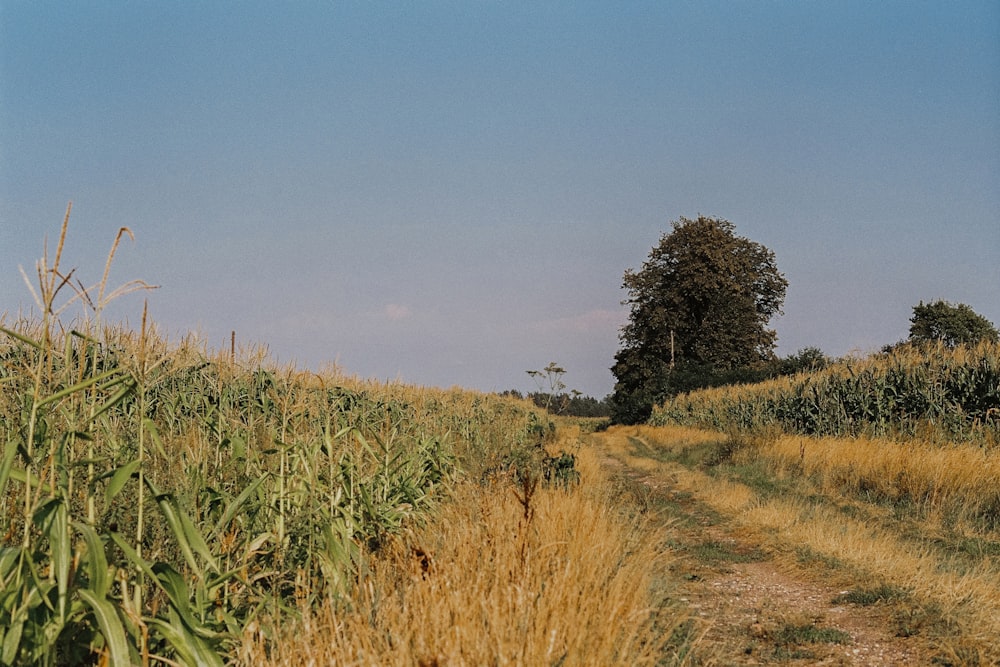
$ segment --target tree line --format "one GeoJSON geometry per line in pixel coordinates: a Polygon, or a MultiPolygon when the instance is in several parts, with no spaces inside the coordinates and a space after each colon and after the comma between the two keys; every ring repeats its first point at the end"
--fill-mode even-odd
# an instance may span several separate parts
{"type": "MultiPolygon", "coordinates": [[[[611,369],[617,381],[609,399],[612,422],[633,423],[647,421],[655,404],[680,393],[717,385],[756,382],[773,377],[821,367],[829,361],[818,348],[806,348],[783,360],[773,353],[778,335],[767,324],[781,312],[788,283],[776,264],[774,253],[763,245],[737,235],[733,224],[725,219],[700,216],[696,219],[681,218],[672,223],[672,231],[663,235],[639,271],[626,270],[623,281],[630,317],[620,333],[621,346],[611,369]]],[[[914,306],[908,339],[886,348],[902,345],[943,344],[950,347],[982,340],[998,341],[998,332],[994,325],[965,304],[954,305],[944,300],[914,306]]]]}
{"type": "MultiPolygon", "coordinates": [[[[767,325],[774,316],[781,314],[788,282],[777,267],[774,253],[763,245],[736,234],[734,223],[720,218],[700,216],[695,219],[680,218],[652,249],[640,270],[625,270],[622,286],[627,292],[628,320],[620,332],[621,345],[611,370],[616,379],[613,393],[600,400],[566,388],[562,378],[566,371],[554,361],[541,370],[527,370],[539,389],[526,395],[514,389],[501,394],[528,399],[553,414],[586,417],[609,417],[613,423],[641,423],[649,419],[653,406],[679,394],[713,386],[755,383],[781,376],[821,369],[833,362],[818,347],[806,347],[783,359],[774,354],[778,334],[767,325]]],[[[995,325],[968,306],[942,300],[914,305],[907,339],[882,347],[885,353],[906,346],[942,344],[950,348],[983,340],[997,342],[1000,338],[995,325]]]]}
{"type": "Polygon", "coordinates": [[[609,418],[612,414],[611,395],[606,396],[602,399],[583,395],[579,392],[551,394],[543,392],[529,392],[525,394],[514,388],[500,393],[501,396],[507,396],[519,399],[527,399],[533,402],[537,407],[545,409],[554,414],[577,417],[609,418]]]}

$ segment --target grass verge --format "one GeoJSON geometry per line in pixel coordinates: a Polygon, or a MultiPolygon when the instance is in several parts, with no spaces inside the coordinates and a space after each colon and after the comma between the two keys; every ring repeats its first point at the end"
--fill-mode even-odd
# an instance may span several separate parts
{"type": "MultiPolygon", "coordinates": [[[[712,432],[693,433],[690,428],[639,428],[610,430],[605,444],[630,465],[668,479],[673,493],[689,493],[765,545],[775,558],[852,589],[865,582],[847,603],[885,605],[894,619],[897,636],[918,637],[930,645],[937,664],[983,665],[1000,663],[1000,648],[994,639],[1000,634],[1000,571],[985,547],[976,553],[949,548],[967,539],[953,525],[951,535],[944,531],[939,516],[915,506],[885,506],[878,498],[869,503],[838,486],[824,483],[818,474],[802,474],[801,460],[822,456],[820,441],[809,441],[806,448],[794,447],[800,462],[798,473],[789,466],[775,465],[766,439],[756,442],[725,443],[725,435],[712,432]],[[701,460],[690,458],[693,450],[704,454],[701,460]]],[[[960,503],[961,492],[939,485],[937,497],[960,503]]],[[[977,544],[990,546],[996,538],[988,532],[978,534],[977,544]]],[[[942,470],[960,483],[969,477],[942,470]]],[[[966,465],[954,457],[953,470],[966,465]]],[[[913,470],[926,470],[924,463],[916,463],[913,470]]],[[[849,467],[846,459],[837,459],[843,467],[849,467]]]]}
{"type": "Polygon", "coordinates": [[[243,664],[276,666],[310,664],[367,665],[684,665],[697,631],[677,608],[667,603],[669,554],[659,547],[664,538],[614,509],[605,479],[588,451],[578,455],[583,484],[569,490],[463,483],[436,517],[372,558],[370,575],[347,606],[302,609],[301,622],[245,635],[241,654],[243,664]],[[272,643],[263,639],[272,632],[272,643]]]}

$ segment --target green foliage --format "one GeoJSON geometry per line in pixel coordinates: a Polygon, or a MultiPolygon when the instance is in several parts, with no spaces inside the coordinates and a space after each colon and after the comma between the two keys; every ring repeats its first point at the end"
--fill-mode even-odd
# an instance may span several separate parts
{"type": "Polygon", "coordinates": [[[543,478],[547,484],[567,489],[580,483],[580,474],[576,467],[576,456],[561,450],[557,455],[544,457],[542,464],[543,478]]]}
{"type": "Polygon", "coordinates": [[[782,359],[777,362],[777,371],[774,375],[792,375],[796,373],[818,371],[824,369],[830,364],[829,360],[819,348],[815,347],[807,347],[799,350],[794,354],[782,359]]]}
{"type": "Polygon", "coordinates": [[[658,381],[646,387],[640,387],[627,391],[620,382],[616,387],[616,393],[606,398],[604,402],[610,411],[610,416],[620,423],[641,423],[649,420],[653,413],[653,401],[660,402],[670,397],[706,388],[757,383],[784,376],[826,368],[830,362],[818,348],[807,347],[788,357],[775,359],[752,366],[726,370],[719,370],[706,365],[692,363],[682,364],[672,369],[664,370],[658,381]]]}
{"type": "Polygon", "coordinates": [[[888,584],[883,584],[874,587],[851,590],[837,596],[832,600],[832,604],[848,603],[863,606],[870,606],[882,602],[890,602],[898,600],[906,600],[910,598],[909,592],[896,586],[888,584]]]}
{"type": "Polygon", "coordinates": [[[778,644],[793,645],[827,643],[841,644],[850,643],[851,639],[849,634],[836,628],[826,628],[811,624],[802,624],[786,623],[777,629],[772,639],[778,644]]]}
{"type": "Polygon", "coordinates": [[[722,542],[714,540],[709,540],[691,545],[687,549],[698,563],[709,563],[713,564],[724,563],[748,563],[766,560],[766,555],[758,549],[744,550],[739,548],[735,542],[722,542]]]}
{"type": "Polygon", "coordinates": [[[57,265],[66,231],[65,221],[55,264],[39,264],[39,317],[0,328],[0,665],[131,664],[165,663],[221,665],[246,626],[263,613],[277,619],[314,604],[340,605],[366,571],[366,555],[430,511],[462,469],[474,472],[535,445],[540,416],[518,402],[467,392],[446,392],[367,383],[269,366],[263,358],[244,360],[207,353],[192,339],[171,346],[148,326],[145,311],[139,333],[105,326],[98,317],[105,302],[103,280],[93,296],[82,287],[70,300],[99,306],[72,328],[62,326],[57,296],[70,282],[57,265]]]}
{"type": "MultiPolygon", "coordinates": [[[[610,396],[600,400],[590,396],[585,396],[577,392],[570,393],[550,394],[539,392],[531,392],[525,397],[537,407],[550,410],[555,414],[572,417],[610,417],[611,411],[610,396]]],[[[519,398],[526,398],[514,390],[509,390],[501,393],[501,395],[519,398]]]]}
{"type": "Polygon", "coordinates": [[[673,224],[673,232],[663,235],[640,271],[626,270],[622,286],[628,291],[629,321],[621,332],[622,347],[612,370],[617,379],[613,404],[615,421],[633,423],[647,418],[654,403],[681,391],[708,384],[706,378],[771,361],[777,334],[766,325],[774,315],[781,313],[787,282],[776,266],[773,253],[762,245],[736,235],[733,224],[723,219],[700,217],[694,220],[682,218],[673,224]]]}
{"type": "Polygon", "coordinates": [[[786,432],[810,435],[936,435],[944,438],[996,442],[1000,439],[1000,351],[996,343],[982,343],[976,347],[949,349],[942,345],[923,349],[903,348],[864,361],[850,360],[826,369],[748,386],[703,390],[673,397],[656,408],[651,421],[655,424],[677,423],[728,431],[780,429],[786,432]]]}
{"type": "Polygon", "coordinates": [[[913,315],[910,320],[909,341],[916,343],[935,343],[940,342],[950,348],[963,344],[971,345],[981,341],[998,342],[1000,334],[991,322],[977,313],[966,304],[953,305],[945,301],[941,301],[925,304],[921,301],[913,310],[913,315]]]}
{"type": "Polygon", "coordinates": [[[505,390],[500,395],[519,399],[526,398],[539,407],[555,415],[581,417],[609,417],[611,413],[610,397],[600,400],[583,394],[575,389],[565,393],[566,385],[561,378],[567,371],[552,361],[544,369],[526,371],[535,381],[538,387],[538,391],[528,393],[526,397],[517,390],[505,390]]]}

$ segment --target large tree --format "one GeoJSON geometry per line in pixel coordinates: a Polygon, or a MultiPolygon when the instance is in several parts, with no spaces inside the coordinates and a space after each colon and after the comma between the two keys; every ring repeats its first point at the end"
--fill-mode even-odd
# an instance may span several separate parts
{"type": "Polygon", "coordinates": [[[910,342],[924,343],[940,341],[950,348],[960,344],[973,344],[983,340],[997,342],[1000,335],[992,323],[965,304],[953,305],[946,301],[941,300],[927,304],[921,302],[913,308],[909,337],[910,342]]]}
{"type": "Polygon", "coordinates": [[[617,379],[613,401],[616,421],[635,422],[647,418],[654,403],[671,394],[710,384],[710,378],[772,359],[777,334],[766,326],[773,316],[780,313],[788,283],[777,269],[773,252],[760,244],[736,235],[734,225],[726,220],[699,216],[696,220],[682,218],[672,224],[673,231],[663,235],[640,271],[626,270],[622,284],[629,296],[623,303],[630,306],[629,322],[621,329],[621,347],[612,370],[617,379]]]}

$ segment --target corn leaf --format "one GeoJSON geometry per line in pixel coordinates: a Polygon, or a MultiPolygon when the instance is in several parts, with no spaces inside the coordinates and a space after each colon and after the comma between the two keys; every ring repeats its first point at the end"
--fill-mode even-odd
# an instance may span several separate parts
{"type": "Polygon", "coordinates": [[[224,663],[216,651],[204,640],[194,634],[185,627],[183,623],[173,623],[159,619],[149,619],[148,624],[156,629],[174,649],[185,664],[203,667],[224,667],[224,663]]]}
{"type": "Polygon", "coordinates": [[[173,607],[186,627],[198,636],[208,639],[219,638],[220,634],[204,627],[202,623],[196,618],[194,611],[191,607],[188,588],[184,579],[176,570],[166,563],[158,562],[152,568],[162,588],[167,594],[173,607]]]}
{"type": "Polygon", "coordinates": [[[129,463],[116,469],[112,476],[106,490],[106,502],[110,503],[115,498],[132,476],[138,469],[141,464],[140,460],[137,459],[129,463]]]}
{"type": "Polygon", "coordinates": [[[5,665],[13,665],[19,651],[24,624],[24,618],[19,618],[12,623],[11,627],[8,628],[4,637],[2,648],[0,651],[0,660],[5,665]]]}
{"type": "MultiPolygon", "coordinates": [[[[88,419],[88,423],[94,421],[119,404],[129,395],[135,391],[137,384],[133,381],[121,389],[94,412],[88,419]]],[[[128,378],[123,377],[111,385],[111,386],[128,378]]]]}
{"type": "Polygon", "coordinates": [[[153,440],[157,453],[165,459],[168,457],[157,428],[155,422],[148,418],[144,418],[142,422],[144,427],[150,434],[153,440]]]}
{"type": "Polygon", "coordinates": [[[155,575],[150,566],[124,538],[119,532],[111,532],[109,535],[111,539],[125,555],[129,561],[141,571],[149,579],[160,585],[159,579],[155,575]]]}
{"type": "Polygon", "coordinates": [[[196,573],[199,578],[204,578],[204,572],[198,563],[190,544],[187,539],[183,525],[180,518],[180,511],[176,499],[170,494],[161,494],[154,490],[147,477],[146,480],[163,515],[171,529],[176,540],[189,566],[196,573]]]}
{"type": "Polygon", "coordinates": [[[43,350],[42,344],[4,327],[0,327],[0,331],[15,339],[20,341],[40,351],[43,350]]]}
{"type": "Polygon", "coordinates": [[[89,589],[97,596],[105,599],[110,588],[109,566],[106,558],[104,545],[95,529],[91,526],[82,522],[74,521],[72,525],[83,537],[87,548],[87,556],[85,560],[89,582],[89,589]]]}
{"type": "Polygon", "coordinates": [[[224,512],[213,529],[212,534],[216,536],[221,535],[237,513],[248,500],[256,491],[259,486],[266,480],[267,475],[265,473],[244,489],[233,501],[229,503],[224,512]]]}
{"type": "Polygon", "coordinates": [[[0,497],[4,497],[5,488],[12,469],[13,463],[17,450],[17,446],[15,442],[11,441],[7,441],[4,446],[3,457],[0,461],[0,497]]]}
{"type": "Polygon", "coordinates": [[[60,498],[54,512],[54,516],[50,526],[48,535],[50,544],[52,563],[57,585],[58,593],[59,617],[62,624],[67,618],[67,607],[72,549],[69,531],[68,510],[66,502],[60,498]]]}
{"type": "Polygon", "coordinates": [[[110,377],[119,372],[119,368],[113,368],[101,374],[85,380],[81,382],[61,390],[45,398],[38,402],[37,407],[41,407],[50,403],[55,402],[67,396],[89,387],[101,381],[110,377]]]}
{"type": "Polygon", "coordinates": [[[33,472],[16,469],[11,469],[9,472],[9,478],[22,483],[27,483],[29,479],[32,487],[39,488],[46,494],[51,494],[51,487],[48,482],[44,482],[37,477],[33,472]]]}
{"type": "Polygon", "coordinates": [[[109,659],[108,664],[114,667],[130,667],[131,661],[125,631],[120,619],[114,607],[105,597],[97,595],[89,589],[82,588],[78,591],[81,599],[92,609],[108,649],[109,659]]]}

